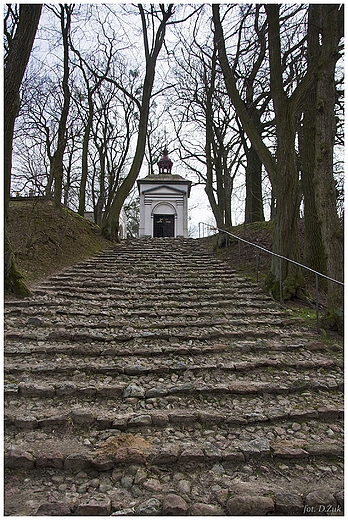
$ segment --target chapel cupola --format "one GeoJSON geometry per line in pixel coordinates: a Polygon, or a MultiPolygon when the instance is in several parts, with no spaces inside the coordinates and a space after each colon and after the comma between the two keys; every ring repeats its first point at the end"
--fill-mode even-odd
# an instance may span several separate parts
{"type": "Polygon", "coordinates": [[[172,167],[173,163],[172,161],[168,156],[168,151],[166,147],[164,148],[162,158],[158,161],[159,173],[160,174],[171,174],[172,167]]]}

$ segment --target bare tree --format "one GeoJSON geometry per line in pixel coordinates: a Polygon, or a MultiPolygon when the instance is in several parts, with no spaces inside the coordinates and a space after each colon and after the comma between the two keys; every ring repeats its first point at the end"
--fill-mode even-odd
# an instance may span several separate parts
{"type": "MultiPolygon", "coordinates": [[[[328,275],[335,280],[343,281],[343,229],[338,217],[336,199],[336,188],[333,175],[333,153],[335,141],[336,127],[335,106],[336,102],[335,73],[337,61],[340,57],[340,42],[343,36],[344,19],[343,6],[338,4],[319,5],[310,5],[310,10],[314,10],[316,22],[320,24],[320,34],[317,34],[317,41],[321,43],[321,53],[319,57],[322,61],[319,76],[316,83],[315,98],[315,149],[314,172],[314,190],[317,212],[321,226],[328,275]]],[[[330,281],[328,287],[327,319],[330,325],[343,329],[343,287],[330,281]]],[[[310,60],[316,64],[318,55],[310,56],[310,60]]]]}
{"type": "Polygon", "coordinates": [[[60,207],[62,199],[63,173],[63,158],[67,140],[66,127],[68,116],[71,96],[69,84],[69,39],[71,23],[71,18],[74,8],[74,4],[60,4],[59,7],[49,7],[60,20],[63,48],[63,75],[62,79],[63,101],[58,128],[57,143],[56,149],[52,157],[50,177],[50,181],[48,185],[48,191],[52,181],[54,184],[54,204],[56,208],[60,207]]]}
{"type": "MultiPolygon", "coordinates": [[[[280,47],[279,5],[266,5],[268,23],[270,74],[270,82],[276,121],[277,143],[276,161],[263,141],[239,94],[236,84],[236,78],[228,60],[219,12],[219,5],[213,4],[213,15],[215,30],[215,36],[219,50],[219,59],[224,75],[226,87],[235,107],[244,129],[268,172],[275,194],[277,206],[273,247],[275,253],[299,262],[300,254],[298,234],[298,222],[300,198],[297,158],[295,147],[295,139],[298,119],[300,115],[300,110],[313,74],[307,74],[288,97],[283,82],[283,71],[280,47]]],[[[284,297],[288,298],[294,295],[301,295],[304,284],[302,273],[296,265],[288,263],[282,266],[277,258],[272,263],[270,282],[275,295],[278,291],[280,277],[283,281],[284,297]]]]}
{"type": "Polygon", "coordinates": [[[160,3],[158,7],[151,4],[148,12],[143,4],[139,4],[138,7],[141,18],[142,25],[146,70],[142,90],[141,101],[134,99],[137,105],[139,112],[139,121],[137,142],[133,161],[129,172],[118,189],[110,208],[110,212],[102,227],[104,235],[114,240],[118,239],[119,216],[123,205],[139,173],[142,164],[145,151],[148,119],[150,103],[155,76],[156,62],[164,41],[167,24],[173,13],[173,3],[166,6],[160,3]],[[155,27],[156,20],[160,20],[156,29],[155,27]],[[148,24],[151,24],[151,34],[149,30],[148,24]]]}
{"type": "Polygon", "coordinates": [[[217,49],[209,33],[203,38],[201,28],[207,21],[206,14],[203,9],[198,18],[194,21],[189,40],[184,29],[179,35],[181,49],[175,53],[176,68],[174,68],[175,90],[170,99],[171,103],[175,108],[172,115],[172,119],[180,145],[179,153],[182,161],[196,174],[199,182],[203,184],[218,227],[223,228],[231,227],[232,223],[231,198],[234,178],[238,170],[240,145],[235,141],[237,135],[234,109],[228,97],[224,91],[221,75],[218,70],[217,49]]]}
{"type": "MultiPolygon", "coordinates": [[[[109,52],[103,52],[106,58],[104,74],[98,76],[93,71],[91,66],[86,63],[87,59],[83,57],[79,49],[71,43],[71,47],[77,58],[77,65],[82,74],[84,88],[78,91],[75,98],[75,102],[79,108],[80,116],[84,123],[84,128],[82,148],[81,169],[81,176],[79,194],[78,213],[82,216],[84,215],[86,203],[86,192],[88,177],[88,153],[90,138],[95,112],[95,106],[94,95],[101,87],[105,78],[108,74],[112,57],[113,42],[111,41],[109,52]],[[85,108],[83,101],[86,98],[87,104],[85,108]],[[83,92],[87,92],[85,96],[83,92]]],[[[98,70],[101,68],[98,65],[98,70]]]]}
{"type": "Polygon", "coordinates": [[[6,54],[4,62],[5,67],[4,74],[4,99],[5,103],[4,118],[4,171],[5,215],[7,215],[7,211],[10,195],[11,177],[13,136],[15,120],[18,113],[20,102],[19,91],[29,59],[36,34],[42,10],[42,4],[30,5],[32,4],[20,4],[18,13],[12,10],[17,8],[9,6],[5,18],[6,54]]]}
{"type": "Polygon", "coordinates": [[[20,274],[17,270],[6,228],[6,223],[11,186],[12,151],[14,126],[20,103],[19,92],[23,77],[29,60],[36,34],[42,10],[42,4],[33,5],[21,4],[12,19],[12,26],[10,20],[13,13],[12,7],[8,5],[8,10],[5,19],[6,53],[5,57],[4,88],[5,109],[4,114],[4,192],[5,198],[4,202],[5,220],[5,249],[4,253],[5,283],[6,290],[20,294],[28,294],[28,289],[23,283],[20,274]]]}

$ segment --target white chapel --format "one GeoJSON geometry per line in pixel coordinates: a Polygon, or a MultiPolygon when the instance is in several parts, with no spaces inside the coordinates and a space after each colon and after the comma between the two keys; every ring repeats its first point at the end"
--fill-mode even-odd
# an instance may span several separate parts
{"type": "Polygon", "coordinates": [[[151,174],[137,181],[140,197],[140,213],[139,238],[148,237],[152,238],[161,237],[188,237],[188,199],[190,195],[191,182],[176,174],[171,174],[173,162],[168,156],[168,152],[165,148],[162,158],[158,162],[159,174],[151,174]]]}

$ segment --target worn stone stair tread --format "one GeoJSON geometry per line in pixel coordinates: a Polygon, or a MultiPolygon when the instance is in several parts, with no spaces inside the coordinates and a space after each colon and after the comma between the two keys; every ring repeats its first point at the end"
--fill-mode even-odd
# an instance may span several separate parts
{"type": "Polygon", "coordinates": [[[237,340],[232,343],[213,343],[190,341],[184,344],[173,342],[144,343],[138,340],[127,343],[84,343],[60,342],[34,341],[28,340],[24,343],[10,339],[5,346],[4,352],[9,360],[19,356],[23,358],[35,355],[49,357],[69,356],[73,358],[81,356],[107,359],[111,357],[115,359],[132,356],[147,359],[158,358],[164,355],[173,356],[180,356],[184,362],[187,357],[201,355],[216,355],[227,356],[228,360],[236,362],[236,357],[240,364],[246,361],[255,362],[254,357],[257,353],[260,364],[263,357],[267,353],[269,358],[284,356],[291,361],[301,360],[310,362],[317,352],[322,356],[318,359],[327,360],[330,364],[334,361],[337,367],[343,369],[342,349],[337,346],[335,350],[332,346],[328,347],[321,343],[313,342],[295,344],[278,342],[268,338],[268,341],[260,339],[256,342],[237,340]]]}
{"type": "MultiPolygon", "coordinates": [[[[141,388],[145,399],[175,396],[197,398],[201,396],[207,399],[218,394],[220,403],[224,401],[227,397],[231,398],[242,395],[247,396],[261,396],[265,394],[273,396],[299,394],[305,392],[324,394],[327,401],[333,399],[325,394],[334,392],[343,393],[343,386],[335,380],[329,382],[325,380],[305,381],[275,384],[269,382],[247,381],[240,380],[226,384],[216,383],[194,385],[193,383],[170,384],[162,377],[164,382],[159,385],[154,381],[142,382],[141,388]]],[[[119,380],[108,384],[98,381],[98,375],[96,375],[92,383],[83,383],[84,372],[80,371],[77,376],[69,377],[69,387],[66,383],[66,379],[57,377],[54,385],[46,380],[35,383],[13,383],[11,377],[5,383],[4,396],[13,398],[19,396],[23,399],[43,397],[48,398],[62,397],[68,395],[81,399],[85,396],[92,396],[96,398],[121,398],[130,384],[138,384],[132,382],[130,376],[128,383],[119,380]]],[[[339,394],[336,400],[340,400],[339,394]]]]}
{"type": "MultiPolygon", "coordinates": [[[[85,356],[79,359],[78,355],[70,361],[61,358],[58,367],[53,359],[49,364],[43,360],[40,354],[36,359],[32,352],[29,360],[12,362],[5,360],[4,367],[4,374],[13,374],[25,371],[40,373],[50,372],[53,368],[57,374],[69,372],[78,365],[80,371],[88,371],[89,366],[94,373],[105,373],[109,370],[113,374],[139,375],[157,373],[171,373],[181,374],[187,370],[196,371],[213,369],[219,372],[246,372],[250,373],[261,368],[266,368],[272,370],[274,376],[279,375],[279,370],[289,369],[302,371],[315,368],[316,370],[325,369],[327,376],[331,374],[328,370],[332,370],[332,376],[340,376],[341,368],[336,360],[315,356],[310,359],[306,357],[281,355],[276,358],[255,358],[251,356],[244,361],[242,357],[234,360],[229,353],[223,352],[218,356],[211,354],[209,361],[196,351],[188,361],[185,357],[171,356],[167,359],[158,358],[153,362],[149,363],[148,359],[137,356],[131,357],[126,351],[127,359],[121,360],[112,360],[109,365],[105,365],[105,360],[101,359],[96,363],[95,358],[95,352],[93,357],[85,356]]],[[[52,354],[56,354],[55,350],[52,354]]]]}
{"type": "MultiPolygon", "coordinates": [[[[215,400],[211,395],[201,400],[195,396],[176,399],[166,393],[156,399],[147,398],[146,405],[135,396],[140,390],[134,385],[119,389],[119,393],[106,392],[98,397],[92,392],[93,386],[86,385],[78,401],[74,397],[72,385],[66,384],[61,386],[59,396],[64,398],[64,403],[45,396],[46,387],[40,387],[41,391],[27,408],[13,396],[6,410],[6,426],[13,426],[20,429],[55,428],[69,424],[82,427],[94,425],[101,429],[116,428],[123,430],[144,426],[153,427],[160,424],[164,426],[170,424],[194,424],[209,425],[213,427],[234,425],[234,434],[241,425],[256,425],[260,428],[274,428],[287,421],[297,422],[314,421],[314,429],[323,428],[322,435],[327,438],[328,424],[343,420],[344,407],[343,400],[335,396],[325,399],[319,394],[313,398],[311,404],[312,408],[308,408],[306,396],[289,395],[272,406],[259,396],[254,396],[253,400],[244,396],[237,395],[232,404],[228,398],[222,396],[215,400]],[[129,397],[125,399],[120,397],[127,389],[129,397]],[[249,405],[246,412],[245,405],[249,405]]],[[[331,430],[329,440],[337,437],[341,439],[341,434],[331,430]]],[[[343,422],[337,432],[343,431],[343,422]]],[[[295,434],[292,430],[290,438],[295,434]]]]}
{"type": "MultiPolygon", "coordinates": [[[[36,317],[30,318],[24,322],[5,327],[5,334],[8,339],[12,336],[16,337],[19,328],[27,325],[28,333],[48,334],[55,331],[54,329],[77,334],[83,334],[86,330],[91,329],[98,331],[107,338],[112,333],[116,333],[124,331],[138,332],[140,336],[143,330],[166,330],[175,332],[175,330],[185,328],[192,332],[196,329],[198,331],[202,329],[216,331],[221,329],[222,333],[227,333],[232,330],[249,328],[254,324],[258,332],[267,328],[273,328],[275,332],[279,334],[288,327],[292,323],[285,322],[279,317],[260,316],[248,317],[236,317],[233,319],[217,317],[213,318],[207,315],[190,317],[182,317],[180,320],[176,315],[170,319],[157,317],[151,320],[137,319],[139,320],[112,319],[104,320],[100,316],[100,321],[93,319],[87,319],[83,320],[74,318],[56,319],[50,320],[36,317]]],[[[163,315],[167,306],[162,306],[163,315]]],[[[293,329],[297,322],[292,322],[293,329]]]]}
{"type": "MultiPolygon", "coordinates": [[[[9,446],[5,451],[5,468],[16,468],[53,467],[61,469],[84,469],[96,467],[102,471],[111,469],[116,466],[135,463],[162,466],[174,464],[225,462],[236,465],[246,462],[250,459],[280,459],[288,461],[302,459],[308,459],[312,456],[343,459],[343,443],[333,442],[322,442],[302,443],[298,441],[269,442],[266,438],[256,438],[236,444],[230,443],[223,449],[213,445],[210,441],[197,443],[191,439],[170,443],[163,442],[154,444],[153,439],[159,439],[157,432],[153,432],[153,437],[137,437],[145,442],[138,448],[127,446],[111,445],[108,452],[106,443],[99,443],[95,446],[83,443],[83,436],[79,443],[75,436],[66,435],[63,442],[60,436],[38,435],[38,440],[9,446]]],[[[116,438],[122,438],[122,433],[116,431],[116,438]]]]}
{"type": "Polygon", "coordinates": [[[217,327],[210,331],[204,330],[183,330],[176,329],[172,330],[144,331],[137,330],[122,332],[124,331],[110,333],[106,334],[102,332],[89,331],[77,332],[66,330],[56,331],[52,330],[51,332],[38,334],[34,332],[23,333],[9,332],[5,334],[5,339],[18,339],[20,336],[23,340],[44,341],[57,340],[61,341],[82,342],[100,342],[104,343],[121,342],[129,342],[133,340],[144,340],[148,341],[171,340],[183,341],[228,338],[263,338],[277,336],[277,332],[266,327],[256,332],[249,326],[243,329],[239,327],[234,330],[217,327]]]}
{"type": "Polygon", "coordinates": [[[4,393],[5,509],[7,515],[59,516],[166,515],[175,507],[184,515],[201,516],[232,515],[246,507],[257,515],[290,515],[313,514],[325,505],[327,514],[340,514],[343,509],[343,439],[344,434],[343,347],[338,343],[322,341],[301,318],[284,308],[212,253],[204,240],[180,239],[147,239],[125,241],[36,285],[32,297],[5,303],[4,393]]]}

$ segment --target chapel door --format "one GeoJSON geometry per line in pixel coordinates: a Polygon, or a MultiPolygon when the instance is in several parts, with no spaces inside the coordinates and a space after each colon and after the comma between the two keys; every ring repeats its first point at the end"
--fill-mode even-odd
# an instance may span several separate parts
{"type": "Polygon", "coordinates": [[[154,237],[174,237],[174,215],[154,215],[154,237]]]}

